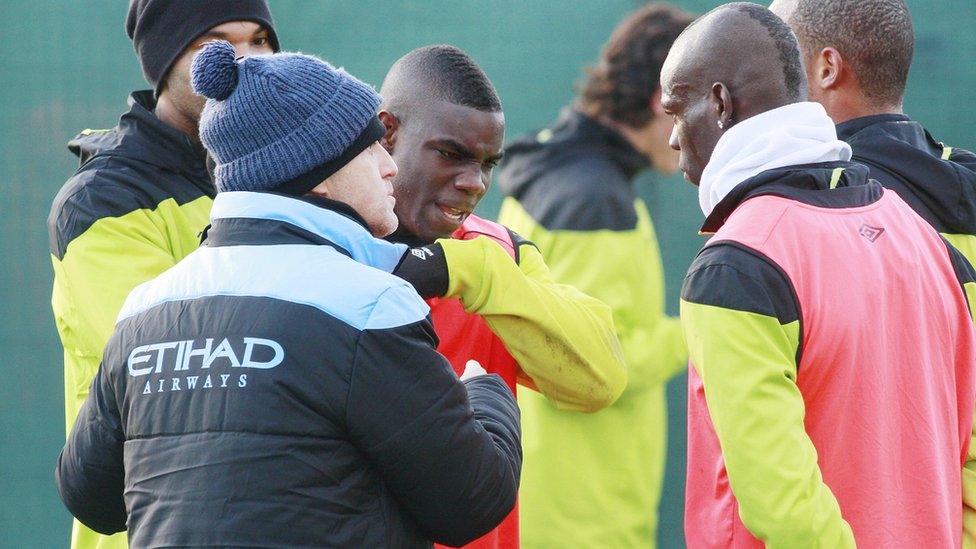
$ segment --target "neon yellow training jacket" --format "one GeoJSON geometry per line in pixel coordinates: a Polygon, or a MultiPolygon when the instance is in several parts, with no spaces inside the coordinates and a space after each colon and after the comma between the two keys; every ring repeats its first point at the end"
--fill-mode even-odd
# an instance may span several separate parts
{"type": "Polygon", "coordinates": [[[664,285],[661,261],[653,227],[644,203],[634,196],[631,180],[647,161],[616,133],[576,112],[567,111],[553,128],[516,141],[508,149],[498,182],[508,196],[501,207],[500,222],[537,244],[555,280],[576,287],[610,305],[628,368],[628,387],[614,405],[591,415],[559,410],[552,403],[530,391],[520,391],[524,454],[520,501],[523,547],[653,547],[656,542],[657,507],[662,483],[666,449],[666,407],[663,383],[685,367],[687,356],[678,320],[664,315],[664,285]]]}
{"type": "MultiPolygon", "coordinates": [[[[154,117],[152,91],[135,92],[129,99],[130,108],[115,129],[98,131],[87,130],[69,143],[69,149],[81,158],[81,167],[60,190],[53,203],[48,222],[50,248],[55,275],[52,303],[56,324],[64,349],[66,431],[70,431],[100,364],[103,349],[113,331],[118,312],[132,288],[159,275],[198,247],[202,230],[206,227],[214,191],[202,155],[185,136],[154,117]]],[[[125,533],[108,537],[97,534],[75,521],[70,545],[74,548],[126,548],[125,533]]]]}

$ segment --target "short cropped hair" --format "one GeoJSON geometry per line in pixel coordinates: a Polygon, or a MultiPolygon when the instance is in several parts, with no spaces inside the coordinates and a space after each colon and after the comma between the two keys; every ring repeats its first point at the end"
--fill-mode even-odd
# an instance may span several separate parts
{"type": "Polygon", "coordinates": [[[801,54],[797,38],[789,26],[781,19],[764,6],[745,2],[737,2],[723,6],[717,9],[733,9],[746,14],[761,24],[765,29],[777,48],[784,75],[784,81],[788,96],[792,101],[798,101],[801,95],[801,87],[805,87],[806,83],[801,54]]]}
{"type": "Polygon", "coordinates": [[[671,47],[680,34],[694,19],[692,15],[668,4],[652,3],[635,11],[617,26],[602,51],[598,63],[586,71],[587,75],[579,87],[577,104],[583,111],[596,116],[602,116],[630,127],[638,128],[647,124],[653,116],[651,109],[651,98],[659,87],[661,69],[671,47]]]}
{"type": "Polygon", "coordinates": [[[915,37],[911,15],[904,0],[798,0],[790,22],[799,37],[808,60],[826,47],[834,47],[851,66],[864,94],[870,99],[886,104],[901,103],[904,93],[914,50],[915,37]]]}
{"type": "Polygon", "coordinates": [[[423,77],[425,90],[434,96],[457,105],[465,106],[488,112],[502,112],[502,105],[496,90],[487,75],[471,57],[459,48],[449,45],[430,45],[413,50],[397,61],[388,78],[408,78],[423,77]]]}

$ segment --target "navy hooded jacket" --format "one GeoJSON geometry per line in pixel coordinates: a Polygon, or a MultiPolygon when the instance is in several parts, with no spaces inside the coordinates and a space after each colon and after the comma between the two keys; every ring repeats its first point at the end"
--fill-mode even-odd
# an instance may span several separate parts
{"type": "Polygon", "coordinates": [[[354,211],[330,201],[262,193],[232,192],[218,194],[211,214],[212,226],[202,247],[157,278],[136,288],[126,301],[88,397],[60,457],[56,473],[60,494],[68,509],[90,528],[105,534],[127,529],[131,546],[242,546],[427,547],[434,541],[458,546],[479,536],[500,522],[514,506],[521,464],[518,411],[512,395],[498,376],[480,376],[462,384],[439,354],[426,305],[409,284],[390,274],[407,248],[372,238],[354,211]]]}

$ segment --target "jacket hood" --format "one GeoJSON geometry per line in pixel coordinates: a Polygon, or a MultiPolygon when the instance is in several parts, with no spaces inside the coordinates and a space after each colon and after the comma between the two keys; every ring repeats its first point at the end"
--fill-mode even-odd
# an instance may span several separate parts
{"type": "Polygon", "coordinates": [[[628,179],[633,179],[637,173],[649,165],[648,160],[639,152],[618,132],[567,106],[563,111],[554,126],[518,138],[506,148],[506,157],[500,169],[504,176],[497,179],[500,188],[504,194],[520,198],[528,185],[553,168],[581,155],[596,155],[609,159],[619,166],[628,179]]]}
{"type": "Polygon", "coordinates": [[[188,137],[159,120],[154,113],[155,101],[151,90],[133,92],[128,99],[129,111],[122,115],[117,126],[106,130],[85,130],[68,142],[68,150],[79,157],[81,166],[97,156],[122,156],[171,170],[196,173],[205,168],[205,153],[202,148],[192,143],[188,137]]]}
{"type": "Polygon", "coordinates": [[[740,121],[724,132],[714,148],[701,176],[698,188],[699,204],[706,218],[718,203],[739,184],[764,171],[786,166],[851,160],[851,149],[848,144],[837,139],[835,126],[822,105],[814,102],[797,102],[772,109],[740,121]]]}
{"type": "Polygon", "coordinates": [[[859,118],[838,125],[838,136],[853,146],[854,161],[868,165],[871,169],[871,177],[879,180],[887,187],[892,188],[922,216],[940,232],[976,234],[976,155],[968,151],[947,147],[934,139],[921,125],[904,115],[891,114],[859,118]]]}

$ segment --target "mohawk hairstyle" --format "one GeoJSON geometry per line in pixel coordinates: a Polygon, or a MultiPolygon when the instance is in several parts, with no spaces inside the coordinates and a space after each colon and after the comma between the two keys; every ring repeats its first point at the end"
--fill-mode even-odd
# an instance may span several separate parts
{"type": "Polygon", "coordinates": [[[384,90],[389,85],[393,88],[398,88],[406,84],[402,79],[419,79],[423,81],[425,90],[432,96],[458,105],[465,106],[488,112],[499,112],[503,109],[500,99],[493,85],[486,74],[471,57],[459,48],[449,45],[430,45],[413,50],[402,57],[394,64],[383,85],[384,90]]]}
{"type": "Polygon", "coordinates": [[[784,81],[789,98],[794,101],[798,101],[801,96],[801,86],[805,86],[805,75],[798,40],[789,26],[777,16],[764,6],[746,2],[736,2],[722,6],[716,9],[732,9],[744,13],[761,24],[773,40],[778,51],[784,75],[784,81]]]}
{"type": "Polygon", "coordinates": [[[915,39],[912,18],[904,0],[797,0],[790,22],[800,38],[805,55],[808,59],[826,47],[834,47],[852,67],[863,92],[869,98],[884,104],[901,104],[913,55],[915,39]]]}
{"type": "Polygon", "coordinates": [[[667,55],[678,36],[694,20],[690,14],[667,4],[653,3],[635,11],[616,27],[602,51],[598,63],[586,71],[587,75],[579,87],[578,105],[583,111],[596,116],[604,116],[618,123],[637,128],[644,126],[653,117],[650,100],[659,87],[660,72],[667,55]]]}

